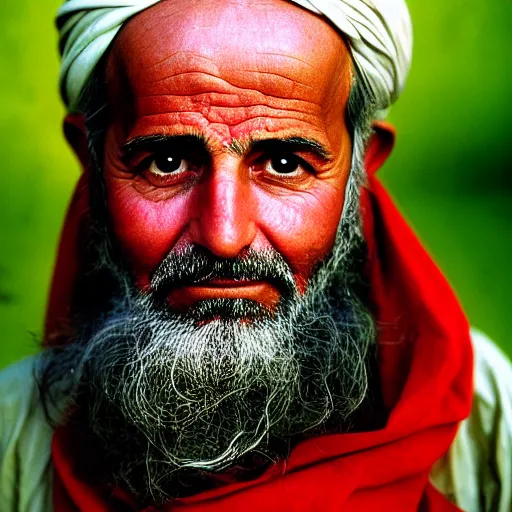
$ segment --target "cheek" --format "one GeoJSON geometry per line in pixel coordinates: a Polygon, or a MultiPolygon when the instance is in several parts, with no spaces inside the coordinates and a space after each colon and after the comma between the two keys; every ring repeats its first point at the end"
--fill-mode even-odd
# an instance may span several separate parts
{"type": "MultiPolygon", "coordinates": [[[[343,196],[339,189],[325,184],[321,184],[306,192],[278,195],[271,194],[257,187],[253,188],[254,197],[252,217],[262,236],[272,248],[279,252],[291,267],[302,293],[315,267],[330,251],[333,245],[343,205],[343,196]]],[[[109,178],[107,182],[108,200],[114,233],[141,289],[149,287],[150,275],[167,254],[187,239],[186,233],[194,214],[194,199],[196,194],[189,192],[167,200],[157,201],[148,200],[134,188],[131,181],[117,178],[109,178]]]]}
{"type": "Polygon", "coordinates": [[[189,216],[189,202],[186,195],[177,196],[170,201],[151,201],[146,199],[138,192],[134,188],[131,181],[112,178],[107,180],[108,204],[115,237],[119,242],[124,255],[134,274],[139,287],[144,288],[149,285],[150,274],[174,246],[180,235],[186,228],[189,216]]]}
{"type": "Polygon", "coordinates": [[[307,192],[295,195],[280,197],[266,197],[259,201],[260,207],[260,227],[270,244],[283,256],[294,272],[299,289],[303,292],[307,283],[316,265],[328,255],[334,243],[337,229],[343,206],[343,196],[338,189],[326,185],[307,192]]]}

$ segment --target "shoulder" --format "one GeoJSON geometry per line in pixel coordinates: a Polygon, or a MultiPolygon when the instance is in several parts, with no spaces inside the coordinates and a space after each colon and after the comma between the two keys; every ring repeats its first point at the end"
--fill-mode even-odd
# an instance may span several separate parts
{"type": "Polygon", "coordinates": [[[39,392],[36,377],[36,370],[39,359],[37,355],[25,359],[0,371],[0,511],[40,511],[47,510],[51,487],[51,443],[52,429],[46,420],[44,411],[39,399],[39,392]]]}
{"type": "Polygon", "coordinates": [[[432,481],[444,494],[453,498],[456,504],[468,512],[492,511],[512,512],[512,364],[491,340],[479,331],[473,329],[471,333],[474,350],[474,395],[471,415],[460,426],[458,433],[448,453],[436,466],[432,474],[432,481]]]}
{"type": "MultiPolygon", "coordinates": [[[[35,373],[38,361],[38,356],[31,356],[15,363],[0,371],[0,406],[2,409],[3,416],[13,414],[21,410],[26,411],[32,401],[33,402],[36,387],[35,373]]],[[[7,426],[2,423],[2,427],[7,426]]]]}
{"type": "MultiPolygon", "coordinates": [[[[490,418],[486,413],[496,412],[502,406],[511,405],[512,399],[512,365],[508,359],[490,339],[478,330],[472,329],[472,340],[474,349],[475,369],[474,384],[475,382],[475,401],[479,408],[480,412],[484,413],[484,419],[492,423],[492,414],[490,418]]],[[[512,408],[505,407],[502,412],[510,419],[510,414],[512,414],[512,408]]]]}

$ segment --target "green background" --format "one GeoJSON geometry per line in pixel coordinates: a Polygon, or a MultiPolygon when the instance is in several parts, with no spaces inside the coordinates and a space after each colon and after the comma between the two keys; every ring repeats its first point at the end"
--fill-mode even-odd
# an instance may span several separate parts
{"type": "MultiPolygon", "coordinates": [[[[393,155],[380,174],[405,214],[452,283],[472,323],[489,334],[512,356],[512,340],[507,323],[512,314],[509,300],[512,278],[509,263],[512,255],[511,203],[512,193],[511,162],[512,2],[508,0],[410,0],[410,6],[415,32],[414,65],[405,91],[389,118],[398,127],[398,143],[393,155]]],[[[0,317],[1,336],[0,367],[38,349],[46,298],[60,228],[71,189],[78,175],[78,164],[65,145],[61,132],[61,122],[64,112],[57,95],[58,64],[53,16],[60,2],[56,0],[3,0],[0,4],[0,317]]]]}

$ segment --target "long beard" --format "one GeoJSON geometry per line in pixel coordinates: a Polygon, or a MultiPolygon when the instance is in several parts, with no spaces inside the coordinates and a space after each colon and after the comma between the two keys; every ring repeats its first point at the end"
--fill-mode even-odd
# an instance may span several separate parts
{"type": "Polygon", "coordinates": [[[277,253],[250,253],[236,260],[218,260],[192,248],[187,254],[169,256],[155,273],[151,292],[142,294],[135,290],[129,274],[106,257],[109,272],[122,282],[122,292],[111,299],[109,312],[89,317],[82,315],[75,340],[62,348],[46,351],[41,377],[43,399],[56,399],[74,409],[73,418],[85,425],[100,450],[108,481],[126,487],[143,501],[159,502],[199,490],[211,482],[209,475],[234,467],[242,475],[252,468],[258,470],[287,455],[291,443],[307,435],[349,430],[354,412],[367,396],[368,350],[375,338],[373,319],[362,305],[360,276],[364,255],[356,188],[349,197],[332,253],[316,270],[303,296],[297,291],[291,270],[277,253]],[[208,277],[228,277],[276,280],[283,297],[273,312],[252,301],[232,299],[202,302],[188,314],[173,313],[162,299],[169,286],[192,279],[182,275],[182,268],[199,268],[208,277]]]}

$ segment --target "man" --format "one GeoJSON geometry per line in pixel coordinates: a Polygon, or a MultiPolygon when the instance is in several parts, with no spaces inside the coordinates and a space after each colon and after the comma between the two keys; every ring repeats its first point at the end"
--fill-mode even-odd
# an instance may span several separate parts
{"type": "Polygon", "coordinates": [[[109,511],[114,510],[433,510],[511,510],[512,386],[510,365],[482,334],[472,334],[449,287],[372,175],[390,153],[394,136],[391,126],[377,120],[400,94],[409,67],[411,38],[407,8],[400,0],[378,3],[357,0],[292,4],[281,0],[189,0],[132,2],[69,0],[59,13],[63,57],[61,83],[68,110],[64,130],[84,169],[63,233],[48,315],[45,352],[2,372],[2,429],[1,510],[109,511]]]}

